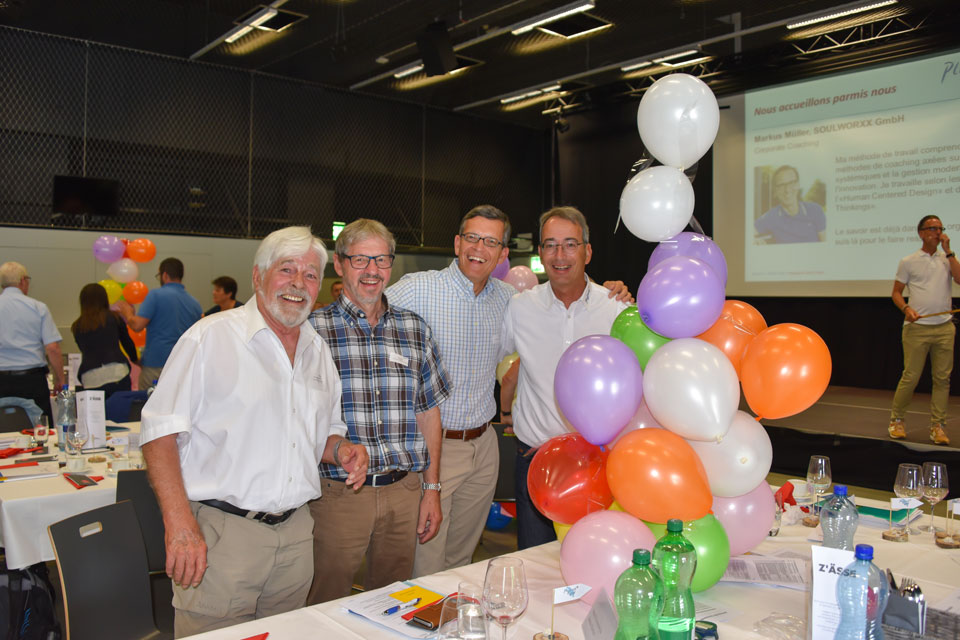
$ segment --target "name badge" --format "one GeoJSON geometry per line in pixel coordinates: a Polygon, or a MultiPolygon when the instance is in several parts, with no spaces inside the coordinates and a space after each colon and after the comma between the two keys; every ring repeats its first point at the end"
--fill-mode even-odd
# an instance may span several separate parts
{"type": "Polygon", "coordinates": [[[388,351],[388,358],[390,362],[399,364],[403,366],[408,366],[408,358],[398,353],[392,351],[388,351]]]}

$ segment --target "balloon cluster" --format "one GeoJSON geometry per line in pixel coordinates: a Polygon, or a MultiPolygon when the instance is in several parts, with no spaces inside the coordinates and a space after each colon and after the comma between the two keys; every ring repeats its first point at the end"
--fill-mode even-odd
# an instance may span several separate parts
{"type": "Polygon", "coordinates": [[[774,518],[774,496],[765,480],[772,461],[772,444],[759,419],[790,416],[811,406],[825,391],[832,367],[828,348],[815,332],[798,324],[767,325],[761,314],[747,303],[725,299],[727,265],[721,249],[705,235],[681,232],[692,214],[692,204],[681,216],[664,215],[674,204],[648,201],[638,212],[624,205],[644,201],[637,184],[646,185],[670,168],[686,183],[647,189],[648,194],[690,187],[681,169],[696,162],[712,143],[717,127],[717,104],[708,87],[696,78],[678,73],[658,80],[644,95],[637,118],[646,147],[666,166],[642,170],[625,189],[620,210],[629,229],[643,239],[659,241],[637,293],[637,306],[622,311],[607,336],[590,335],[569,346],[557,365],[554,388],[557,405],[576,432],[552,438],[536,451],[528,476],[528,489],[534,505],[554,522],[562,541],[561,568],[565,580],[613,590],[617,576],[630,565],[633,548],[650,548],[672,517],[685,521],[685,534],[698,550],[698,563],[692,586],[695,592],[711,587],[723,575],[730,557],[748,551],[765,538],[774,518]],[[757,418],[738,410],[741,390],[757,418]]]}
{"type": "MultiPolygon", "coordinates": [[[[156,247],[150,239],[140,238],[131,241],[111,235],[104,235],[96,239],[93,244],[93,255],[98,261],[109,264],[106,274],[111,277],[98,282],[106,291],[109,304],[114,304],[122,298],[132,304],[138,304],[144,300],[148,292],[148,287],[139,280],[139,268],[137,264],[152,261],[156,254],[156,247]]],[[[146,340],[146,330],[136,332],[127,328],[136,347],[143,347],[146,340]]]]}

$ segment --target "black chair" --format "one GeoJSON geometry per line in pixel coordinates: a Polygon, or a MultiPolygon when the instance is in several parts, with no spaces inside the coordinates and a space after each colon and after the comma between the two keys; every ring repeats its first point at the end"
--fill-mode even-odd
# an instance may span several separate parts
{"type": "Polygon", "coordinates": [[[493,500],[497,502],[516,502],[515,470],[517,447],[517,437],[511,433],[504,433],[505,424],[493,423],[492,427],[496,430],[498,439],[500,462],[498,479],[493,500]]]}
{"type": "Polygon", "coordinates": [[[7,406],[5,407],[0,407],[0,432],[20,432],[25,429],[33,429],[33,425],[26,410],[19,406],[7,406]]]}
{"type": "Polygon", "coordinates": [[[129,500],[92,510],[50,525],[48,529],[60,575],[68,640],[123,640],[172,638],[172,634],[166,634],[157,630],[153,620],[146,554],[133,504],[129,500]]]}

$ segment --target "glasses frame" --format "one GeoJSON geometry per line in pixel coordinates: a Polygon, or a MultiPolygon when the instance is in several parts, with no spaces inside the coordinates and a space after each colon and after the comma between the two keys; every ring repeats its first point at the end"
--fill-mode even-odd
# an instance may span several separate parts
{"type": "Polygon", "coordinates": [[[578,248],[588,243],[581,241],[577,241],[570,239],[559,242],[552,240],[548,240],[540,244],[541,250],[546,253],[553,253],[561,250],[565,253],[573,253],[580,249],[578,248]]]}
{"type": "Polygon", "coordinates": [[[341,259],[346,258],[353,269],[363,269],[367,267],[372,260],[378,269],[387,269],[391,268],[395,260],[395,254],[383,254],[372,256],[361,254],[342,254],[341,259]],[[381,264],[381,262],[387,262],[387,264],[381,264]]]}
{"type": "Polygon", "coordinates": [[[945,231],[945,227],[941,226],[926,226],[921,228],[921,231],[933,231],[933,230],[941,232],[945,231]]]}
{"type": "Polygon", "coordinates": [[[476,233],[468,232],[459,235],[463,240],[470,244],[476,244],[481,241],[482,241],[485,247],[492,248],[496,248],[499,246],[503,246],[503,242],[492,236],[482,236],[476,233]]]}

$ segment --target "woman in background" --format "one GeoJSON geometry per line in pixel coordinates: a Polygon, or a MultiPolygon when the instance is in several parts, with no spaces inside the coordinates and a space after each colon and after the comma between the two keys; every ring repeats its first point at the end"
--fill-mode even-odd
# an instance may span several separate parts
{"type": "Polygon", "coordinates": [[[106,398],[116,391],[129,391],[131,386],[129,361],[136,364],[138,360],[137,352],[123,319],[117,313],[110,311],[106,291],[100,284],[92,283],[83,287],[80,293],[81,316],[70,327],[82,355],[79,377],[84,390],[103,390],[106,398]]]}

